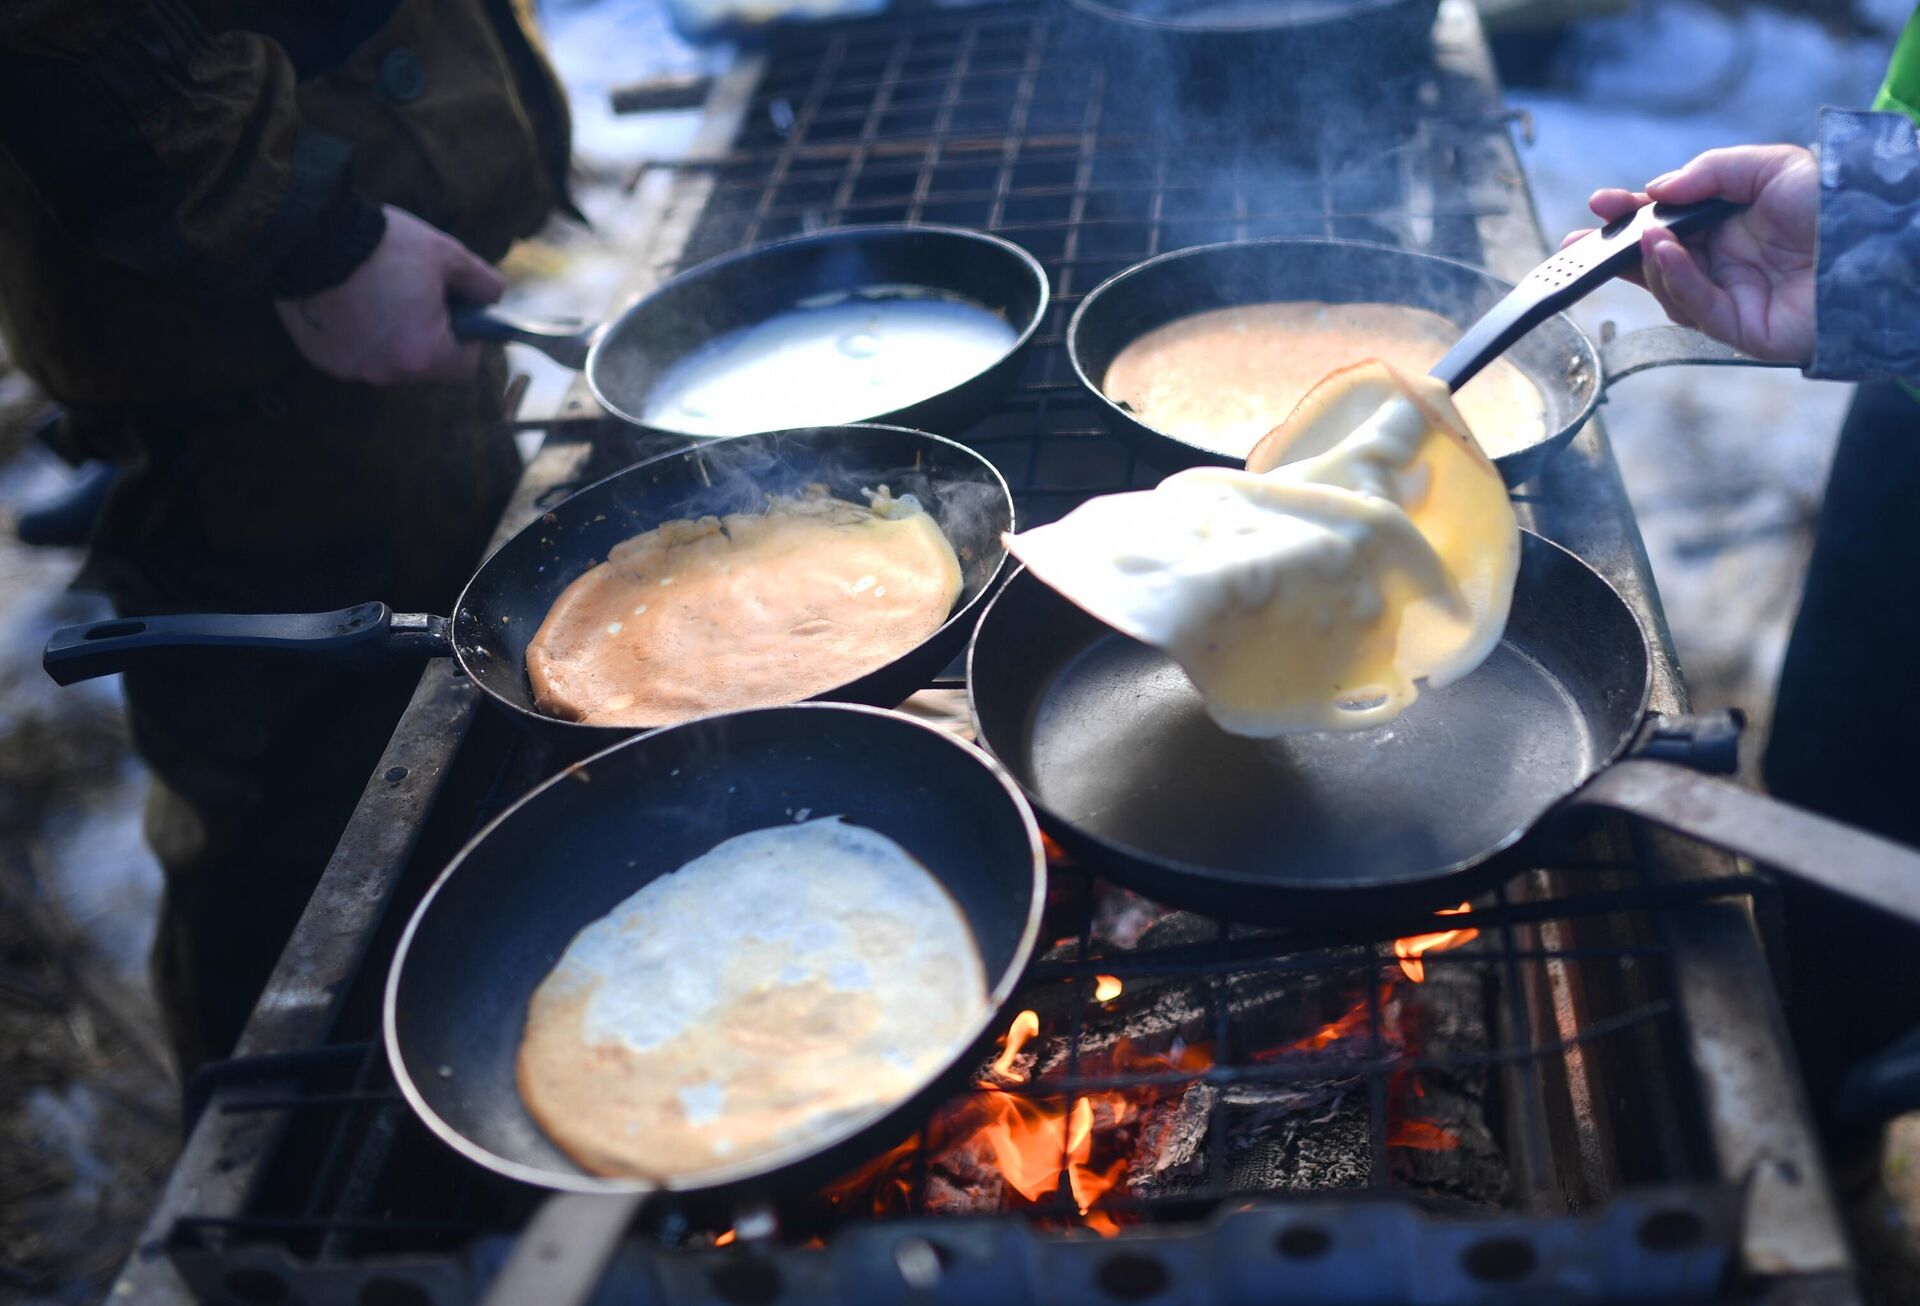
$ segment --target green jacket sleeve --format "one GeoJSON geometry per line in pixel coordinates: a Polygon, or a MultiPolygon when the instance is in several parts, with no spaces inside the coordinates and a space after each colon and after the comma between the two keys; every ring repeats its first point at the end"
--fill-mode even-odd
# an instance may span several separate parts
{"type": "Polygon", "coordinates": [[[276,42],[254,33],[208,31],[184,0],[8,0],[0,5],[0,145],[73,239],[126,266],[213,296],[300,297],[339,283],[367,257],[385,230],[381,210],[353,189],[348,144],[301,124],[291,61],[276,42]]]}

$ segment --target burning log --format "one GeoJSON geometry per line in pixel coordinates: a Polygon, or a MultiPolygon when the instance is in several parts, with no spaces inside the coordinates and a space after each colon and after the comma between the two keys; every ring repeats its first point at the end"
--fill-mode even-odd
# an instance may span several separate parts
{"type": "Polygon", "coordinates": [[[1229,1178],[1234,1187],[1257,1191],[1306,1192],[1364,1188],[1373,1180],[1369,1117],[1363,1086],[1342,1094],[1319,1115],[1283,1117],[1258,1133],[1252,1144],[1237,1156],[1229,1178]]]}
{"type": "MultiPolygon", "coordinates": [[[[1483,1066],[1460,1064],[1410,1075],[1396,1094],[1402,1112],[1399,1144],[1391,1151],[1395,1179],[1416,1190],[1450,1197],[1479,1206],[1497,1205],[1507,1193],[1509,1178],[1503,1154],[1490,1126],[1487,1105],[1490,1072],[1483,1066]]],[[[1427,967],[1424,982],[1403,995],[1402,1002],[1422,1055],[1439,1061],[1455,1058],[1492,1046],[1487,1022],[1488,976],[1483,965],[1438,964],[1427,967]]]]}
{"type": "MultiPolygon", "coordinates": [[[[1185,975],[1135,977],[1125,981],[1123,1001],[1083,1004],[1078,1073],[1087,1074],[1087,1068],[1142,1054],[1179,1059],[1181,1048],[1213,1043],[1218,1029],[1213,995],[1206,980],[1185,975]]],[[[1306,973],[1285,975],[1251,972],[1226,977],[1218,988],[1236,1044],[1247,1049],[1280,1046],[1308,1037],[1349,1013],[1363,996],[1372,962],[1345,974],[1306,973]]],[[[1044,1034],[1029,1047],[1023,1064],[1038,1081],[1066,1075],[1075,989],[1064,984],[1037,990],[1029,998],[1044,1034]]],[[[1161,917],[1143,933],[1136,956],[1148,958],[1157,950],[1213,942],[1217,927],[1212,919],[1178,911],[1161,917]]],[[[1065,944],[1046,954],[1045,960],[1069,960],[1074,954],[1074,944],[1065,944]]]]}
{"type": "MultiPolygon", "coordinates": [[[[1487,973],[1483,966],[1427,963],[1431,953],[1473,946],[1477,931],[1464,925],[1397,941],[1397,965],[1356,950],[1353,964],[1324,971],[1236,973],[1211,982],[1206,976],[1100,976],[1033,989],[971,1092],[948,1103],[930,1123],[925,1157],[908,1144],[828,1191],[838,1210],[904,1210],[916,1192],[923,1213],[985,1213],[1036,1205],[1077,1212],[1082,1223],[1108,1234],[1129,1216],[1095,1209],[1111,1189],[1141,1200],[1360,1188],[1376,1182],[1375,1136],[1384,1133],[1391,1179],[1415,1191],[1483,1205],[1499,1201],[1507,1186],[1505,1165],[1486,1117],[1488,1074],[1481,1066],[1413,1073],[1393,1066],[1405,1057],[1444,1058],[1489,1047],[1487,973]],[[1070,1072],[1085,1090],[1047,1093],[1070,1072]],[[1223,1023],[1228,1055],[1216,1066],[1223,1023]],[[915,1163],[925,1166],[924,1184],[915,1188],[915,1163]],[[1372,1116],[1381,1095],[1387,1119],[1372,1116]],[[1075,1003],[1081,1021],[1073,1048],[1075,1003]]],[[[1137,957],[1159,948],[1207,943],[1217,927],[1207,919],[1173,912],[1146,929],[1137,957]]]]}

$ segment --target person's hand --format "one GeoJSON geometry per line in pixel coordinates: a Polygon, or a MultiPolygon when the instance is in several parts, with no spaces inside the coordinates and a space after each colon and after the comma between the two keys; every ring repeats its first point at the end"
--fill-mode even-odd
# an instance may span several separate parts
{"type": "MultiPolygon", "coordinates": [[[[1648,182],[1644,192],[1605,188],[1590,197],[1591,211],[1609,223],[1652,201],[1685,204],[1719,197],[1750,206],[1687,245],[1667,230],[1651,230],[1642,237],[1640,267],[1625,276],[1648,289],[1677,324],[1693,327],[1757,358],[1806,364],[1813,354],[1815,241],[1819,186],[1817,163],[1808,149],[1787,145],[1729,147],[1707,151],[1679,169],[1648,182]]],[[[1569,234],[1562,246],[1589,233],[1585,229],[1569,234]]]]}
{"type": "Polygon", "coordinates": [[[477,304],[498,300],[506,283],[499,272],[456,240],[404,210],[387,205],[385,234],[368,258],[341,284],[302,299],[275,301],[279,315],[300,354],[318,370],[340,379],[381,385],[413,381],[460,381],[476,374],[480,345],[456,341],[449,330],[448,297],[477,304]]]}

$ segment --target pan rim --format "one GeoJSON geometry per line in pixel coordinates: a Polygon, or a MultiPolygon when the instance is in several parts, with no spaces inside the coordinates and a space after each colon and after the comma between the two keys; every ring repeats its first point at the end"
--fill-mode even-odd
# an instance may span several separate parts
{"type": "MultiPolygon", "coordinates": [[[[1571,549],[1522,526],[1522,548],[1547,548],[1589,573],[1630,620],[1638,641],[1642,674],[1631,719],[1616,740],[1598,742],[1598,762],[1541,804],[1534,819],[1509,831],[1476,854],[1431,868],[1417,877],[1346,879],[1335,882],[1273,877],[1231,868],[1213,867],[1144,850],[1087,831],[1046,804],[1021,774],[995,747],[983,727],[975,692],[974,663],[982,631],[992,618],[992,611],[1028,569],[1024,565],[1016,567],[982,616],[969,645],[967,660],[968,706],[978,746],[999,761],[1016,780],[1034,811],[1108,854],[1110,861],[1093,869],[1124,883],[1111,869],[1132,862],[1144,863],[1174,874],[1194,877],[1219,887],[1320,897],[1354,897],[1439,884],[1466,874],[1511,850],[1628,749],[1646,712],[1652,690],[1652,647],[1643,624],[1616,586],[1571,549]]],[[[1539,660],[1518,645],[1513,650],[1537,666],[1539,660]]],[[[1106,627],[1113,636],[1127,637],[1106,627]]]]}
{"type": "Polygon", "coordinates": [[[705,1192],[764,1179],[807,1160],[872,1127],[952,1069],[951,1061],[965,1056],[1003,1020],[1005,1008],[1030,965],[1037,947],[1047,898],[1048,870],[1039,822],[1020,785],[999,759],[958,739],[938,727],[893,709],[854,704],[804,702],[709,716],[631,736],[557,772],[528,791],[483,826],[461,846],[421,896],[397,942],[383,988],[380,1027],[390,1071],[415,1117],[444,1143],[469,1160],[495,1173],[551,1191],[608,1195],[705,1192]],[[858,714],[890,720],[940,739],[972,764],[979,765],[999,786],[1021,824],[1029,848],[1032,891],[1027,913],[1006,967],[988,991],[986,1009],[955,1044],[952,1058],[918,1087],[898,1100],[862,1111],[827,1141],[797,1150],[791,1146],[773,1154],[774,1161],[703,1172],[696,1183],[673,1179],[658,1181],[553,1171],[505,1158],[473,1141],[441,1117],[419,1090],[401,1052],[397,1026],[399,988],[416,933],[446,884],[495,830],[545,792],[616,751],[640,745],[658,735],[727,718],[797,711],[858,714]]]}
{"type": "MultiPolygon", "coordinates": [[[[599,383],[599,365],[607,341],[670,292],[737,266],[790,248],[872,237],[927,235],[943,238],[959,238],[997,249],[1028,272],[1039,291],[1035,307],[1024,326],[1019,326],[1015,339],[990,362],[943,389],[913,400],[912,407],[937,401],[998,367],[1027,347],[1045,321],[1052,303],[1051,280],[1040,261],[1022,246],[997,234],[944,224],[872,223],[837,227],[779,238],[727,252],[676,273],[636,298],[594,332],[582,373],[597,403],[612,416],[639,429],[699,443],[740,437],[710,435],[654,425],[610,400],[599,383]]],[[[899,410],[895,408],[869,417],[825,425],[888,424],[880,420],[899,410]]],[[[745,435],[771,434],[766,431],[741,433],[745,435]]]]}
{"type": "MultiPolygon", "coordinates": [[[[464,585],[449,615],[449,642],[453,658],[466,679],[502,707],[547,726],[607,735],[649,733],[674,726],[608,726],[564,719],[513,701],[478,674],[457,636],[461,617],[469,612],[468,595],[499,556],[542,523],[545,516],[614,481],[673,459],[696,455],[735,441],[765,441],[831,431],[874,430],[926,440],[963,454],[984,469],[1008,509],[1008,533],[1018,530],[1018,507],[1005,477],[986,455],[957,440],[913,428],[879,423],[844,423],[723,437],[692,443],[623,467],[573,492],[535,516],[485,556],[464,585]]],[[[901,657],[911,656],[928,643],[950,632],[957,623],[978,617],[1006,580],[1011,556],[1001,538],[997,562],[977,593],[949,614],[948,619],[901,657]]],[[[831,696],[896,663],[898,658],[799,702],[835,703],[831,696]]],[[[772,704],[767,707],[793,706],[798,704],[772,704]]],[[[525,676],[524,657],[520,675],[525,676]]]]}
{"type": "MultiPolygon", "coordinates": [[[[1076,382],[1110,420],[1126,424],[1214,465],[1239,466],[1245,462],[1154,427],[1116,404],[1088,374],[1083,363],[1081,344],[1084,320],[1113,288],[1133,277],[1186,258],[1218,255],[1226,251],[1279,247],[1302,247],[1356,249],[1444,266],[1482,278],[1505,294],[1515,286],[1487,269],[1459,259],[1370,241],[1304,236],[1281,236],[1214,242],[1171,250],[1136,262],[1100,282],[1082,298],[1069,319],[1064,337],[1066,353],[1076,382]]],[[[1490,458],[1512,485],[1523,483],[1538,471],[1538,463],[1563,446],[1591,419],[1606,393],[1607,381],[1599,351],[1591,337],[1562,310],[1545,320],[1560,321],[1579,343],[1583,353],[1578,364],[1591,371],[1595,382],[1585,402],[1560,428],[1547,430],[1541,439],[1490,458]]],[[[1208,306],[1198,306],[1191,313],[1209,312],[1208,306]]]]}

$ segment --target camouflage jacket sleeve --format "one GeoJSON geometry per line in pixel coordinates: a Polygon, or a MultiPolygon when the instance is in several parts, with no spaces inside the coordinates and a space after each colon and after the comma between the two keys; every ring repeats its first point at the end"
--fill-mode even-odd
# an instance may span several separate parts
{"type": "Polygon", "coordinates": [[[303,126],[295,101],[295,70],[279,44],[258,34],[206,30],[188,0],[7,0],[0,4],[0,149],[26,178],[71,237],[108,259],[211,296],[298,297],[339,283],[370,253],[385,229],[381,211],[352,187],[350,149],[344,141],[303,126]]]}
{"type": "Polygon", "coordinates": [[[1816,338],[1808,376],[1839,380],[1920,379],[1920,145],[1913,122],[1902,113],[1825,109],[1821,114],[1819,155],[1820,185],[1815,294],[1816,338]]]}

